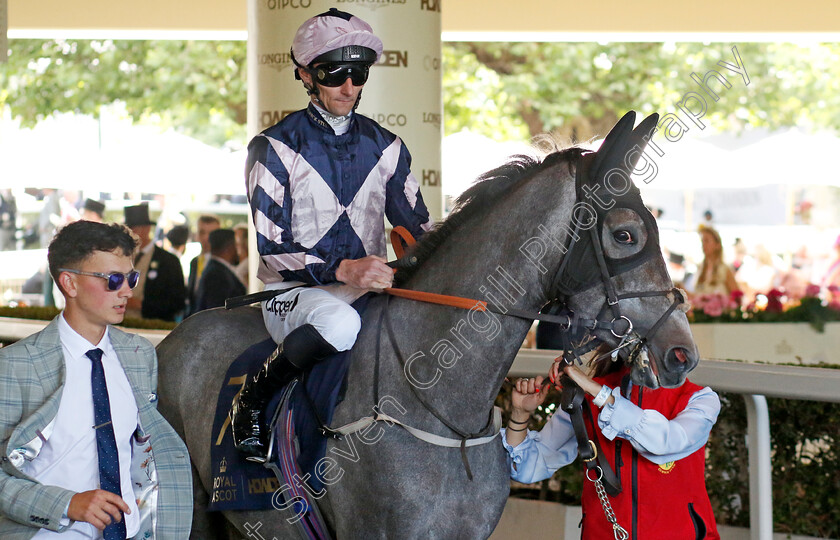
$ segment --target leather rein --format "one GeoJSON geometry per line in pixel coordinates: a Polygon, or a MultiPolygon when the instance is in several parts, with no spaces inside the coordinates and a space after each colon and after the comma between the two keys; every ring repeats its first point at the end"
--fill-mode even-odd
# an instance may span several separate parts
{"type": "MultiPolygon", "coordinates": [[[[559,324],[563,349],[562,360],[567,364],[582,363],[580,356],[593,348],[586,345],[594,340],[594,330],[608,330],[621,342],[609,353],[615,362],[619,349],[632,347],[627,359],[628,364],[647,361],[646,345],[675,310],[686,304],[685,293],[676,287],[667,290],[634,292],[617,294],[612,282],[597,227],[589,227],[589,232],[600,271],[600,280],[606,292],[604,303],[595,319],[581,317],[562,302],[558,313],[543,313],[511,307],[506,308],[483,300],[398,288],[388,288],[384,290],[389,295],[412,300],[470,310],[485,311],[532,321],[536,320],[559,324]],[[620,300],[673,295],[671,304],[653,325],[644,333],[635,332],[632,321],[620,313],[620,300]],[[581,333],[585,336],[575,345],[572,337],[581,333]],[[609,322],[602,318],[609,310],[613,318],[609,322]]],[[[565,374],[561,379],[561,408],[570,415],[578,445],[578,452],[588,471],[593,469],[604,482],[607,493],[614,496],[621,492],[621,483],[607,460],[602,460],[598,438],[589,435],[583,416],[584,408],[588,414],[590,423],[596,430],[591,411],[585,403],[585,392],[565,374]]],[[[428,412],[461,438],[461,454],[468,478],[473,480],[465,449],[466,441],[479,437],[492,425],[492,409],[487,425],[477,433],[469,433],[458,428],[424,399],[414,386],[410,384],[413,394],[428,412]]],[[[377,336],[374,378],[375,403],[378,403],[378,382],[380,339],[383,322],[393,348],[404,369],[405,359],[400,351],[387,313],[390,302],[386,301],[380,316],[379,332],[377,336]]],[[[391,265],[397,268],[416,265],[416,258],[410,255],[405,259],[403,243],[410,247],[416,241],[403,227],[395,227],[391,233],[391,241],[398,259],[391,265]]],[[[575,224],[575,234],[570,235],[566,253],[570,252],[580,235],[579,225],[575,224]]],[[[554,280],[555,285],[566,268],[570,257],[566,256],[562,261],[554,280]]]]}

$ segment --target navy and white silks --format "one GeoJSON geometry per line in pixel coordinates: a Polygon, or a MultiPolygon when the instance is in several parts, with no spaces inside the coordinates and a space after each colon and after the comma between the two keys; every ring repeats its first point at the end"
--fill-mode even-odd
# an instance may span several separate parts
{"type": "Polygon", "coordinates": [[[269,289],[291,289],[302,284],[318,286],[291,290],[262,305],[266,328],[278,344],[289,331],[303,324],[313,324],[336,349],[345,350],[352,346],[359,328],[358,314],[346,304],[365,292],[357,289],[351,290],[336,281],[335,273],[341,260],[386,255],[384,215],[393,226],[402,225],[417,238],[433,226],[415,178],[410,169],[411,156],[401,139],[365,116],[353,113],[347,133],[338,136],[311,103],[306,109],[291,114],[250,141],[246,171],[248,195],[256,231],[260,262],[257,274],[269,289]]]}

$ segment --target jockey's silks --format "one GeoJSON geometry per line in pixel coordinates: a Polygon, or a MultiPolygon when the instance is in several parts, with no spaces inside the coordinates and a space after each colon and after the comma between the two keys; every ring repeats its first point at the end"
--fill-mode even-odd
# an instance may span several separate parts
{"type": "MultiPolygon", "coordinates": [[[[608,496],[618,523],[628,532],[630,540],[645,540],[663,538],[678,540],[720,539],[705,484],[705,445],[690,455],[677,461],[658,465],[641,456],[628,441],[618,437],[613,441],[608,441],[597,427],[593,430],[588,414],[584,414],[588,434],[596,433],[600,444],[599,458],[605,457],[621,480],[622,492],[616,497],[608,496]],[[615,455],[616,447],[620,448],[618,462],[615,455]]],[[[629,399],[641,408],[656,410],[670,420],[683,411],[692,395],[703,388],[686,380],[682,386],[672,389],[660,388],[654,390],[633,385],[629,399]]],[[[613,538],[612,526],[608,522],[592,481],[584,480],[582,503],[584,513],[581,539],[590,540],[613,538]]],[[[626,370],[593,379],[614,388],[620,385],[626,370]]],[[[600,409],[593,405],[591,396],[587,395],[586,399],[596,423],[600,409]]]]}

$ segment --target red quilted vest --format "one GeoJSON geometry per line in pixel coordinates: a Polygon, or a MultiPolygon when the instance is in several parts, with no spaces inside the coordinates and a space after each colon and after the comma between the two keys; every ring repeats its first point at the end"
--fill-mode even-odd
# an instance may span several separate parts
{"type": "MultiPolygon", "coordinates": [[[[621,480],[622,492],[616,497],[608,497],[619,525],[627,530],[630,540],[664,540],[720,539],[705,485],[705,446],[679,461],[658,465],[639,455],[628,441],[617,437],[612,441],[607,440],[596,427],[593,431],[588,415],[584,413],[588,432],[597,434],[602,452],[621,480]],[[616,447],[620,455],[616,462],[616,447]]],[[[680,388],[651,390],[634,385],[630,397],[633,403],[645,409],[654,409],[670,420],[684,409],[691,396],[702,387],[687,381],[680,388]]],[[[582,498],[583,518],[581,536],[583,540],[613,539],[612,527],[607,521],[592,482],[585,480],[582,498]]],[[[594,379],[613,388],[619,386],[625,371],[594,379]]],[[[592,404],[592,398],[587,395],[587,403],[597,424],[599,409],[592,404]]]]}

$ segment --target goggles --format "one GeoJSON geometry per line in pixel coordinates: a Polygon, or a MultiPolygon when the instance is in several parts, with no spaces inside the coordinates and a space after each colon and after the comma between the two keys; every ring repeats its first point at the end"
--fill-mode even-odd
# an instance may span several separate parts
{"type": "Polygon", "coordinates": [[[343,85],[347,78],[350,78],[354,86],[363,86],[367,80],[369,72],[369,64],[361,63],[328,63],[311,69],[310,72],[317,83],[327,87],[338,87],[343,85]]]}
{"type": "Polygon", "coordinates": [[[137,270],[133,270],[125,274],[116,272],[108,274],[97,272],[87,272],[75,269],[59,268],[59,272],[67,272],[77,274],[102,278],[107,280],[108,291],[118,291],[126,280],[130,289],[134,289],[138,283],[140,274],[137,270]]]}

